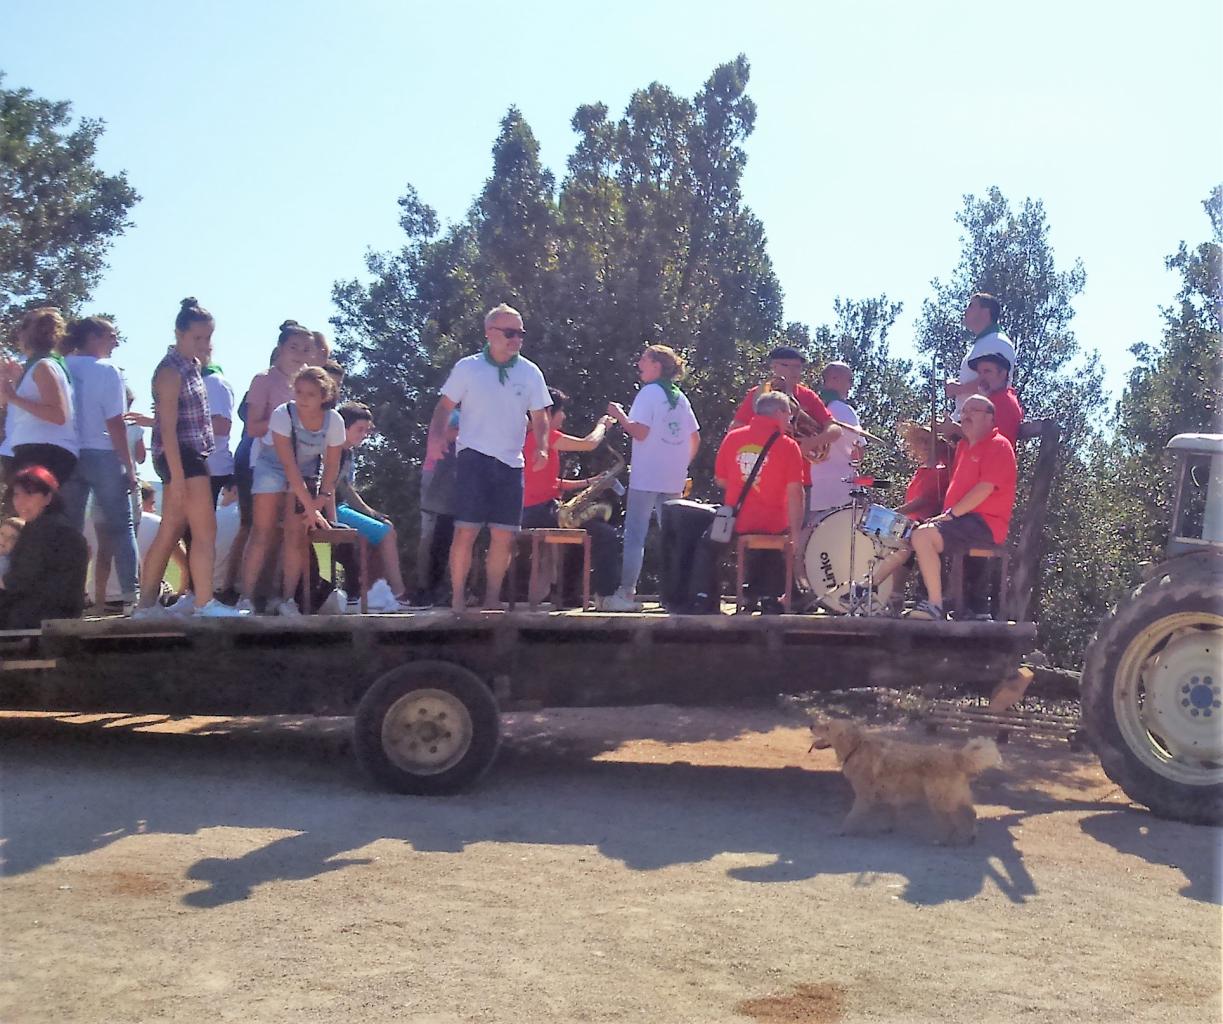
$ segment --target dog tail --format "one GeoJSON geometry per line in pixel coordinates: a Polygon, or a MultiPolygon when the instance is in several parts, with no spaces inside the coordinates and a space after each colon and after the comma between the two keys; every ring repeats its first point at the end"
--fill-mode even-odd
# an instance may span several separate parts
{"type": "Polygon", "coordinates": [[[970,776],[974,776],[990,768],[1001,767],[1002,761],[998,748],[993,740],[985,737],[978,737],[969,740],[959,753],[959,758],[964,771],[970,776]]]}

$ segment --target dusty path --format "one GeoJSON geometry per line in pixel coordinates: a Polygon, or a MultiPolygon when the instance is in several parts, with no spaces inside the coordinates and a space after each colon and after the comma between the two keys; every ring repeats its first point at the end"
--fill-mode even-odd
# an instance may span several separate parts
{"type": "Polygon", "coordinates": [[[981,836],[969,850],[934,849],[912,831],[879,840],[836,836],[849,794],[828,753],[807,757],[804,731],[778,713],[644,708],[515,716],[503,758],[476,792],[445,799],[408,799],[372,790],[350,764],[342,723],[191,720],[134,729],[143,720],[0,715],[0,786],[4,858],[0,1019],[6,1023],[170,1021],[329,1022],[709,1022],[1003,1021],[1216,1022],[1220,1019],[1219,831],[1163,822],[1129,809],[1089,757],[1058,748],[1006,747],[1007,768],[978,782],[981,836]]]}

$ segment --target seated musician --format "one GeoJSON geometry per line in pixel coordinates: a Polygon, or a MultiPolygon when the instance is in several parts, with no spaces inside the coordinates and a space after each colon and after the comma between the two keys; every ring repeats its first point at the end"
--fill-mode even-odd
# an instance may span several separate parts
{"type": "MultiPolygon", "coordinates": [[[[769,356],[772,389],[786,393],[796,402],[799,408],[819,429],[818,433],[797,438],[805,461],[823,459],[842,432],[818,394],[800,382],[807,361],[800,351],[790,346],[780,346],[772,351],[769,356]]],[[[749,390],[737,409],[729,430],[748,426],[754,415],[756,399],[761,389],[757,386],[749,390]]],[[[810,489],[811,479],[809,464],[804,464],[803,486],[810,489]]]]}
{"type": "MultiPolygon", "coordinates": [[[[1006,538],[1015,499],[1017,471],[1013,446],[995,427],[995,413],[992,401],[978,394],[968,399],[961,410],[961,420],[964,436],[957,449],[951,479],[940,514],[928,519],[913,532],[911,542],[928,598],[905,614],[910,618],[941,620],[947,619],[942,604],[941,555],[967,552],[971,548],[1003,543],[1006,538]]],[[[910,549],[905,546],[881,561],[876,569],[876,582],[890,575],[908,559],[910,549]]]]}
{"type": "MultiPolygon", "coordinates": [[[[798,442],[784,434],[790,423],[791,405],[788,395],[767,392],[755,398],[755,413],[748,425],[731,430],[720,445],[715,464],[716,483],[725,489],[724,503],[732,506],[738,501],[745,483],[766,443],[773,435],[782,434],[771,447],[736,520],[736,534],[789,534],[796,551],[804,515],[804,498],[802,480],[804,461],[798,442]]],[[[750,611],[758,605],[763,614],[780,614],[785,586],[785,566],[782,551],[749,551],[745,607],[750,611]]]]}
{"type": "MultiPolygon", "coordinates": [[[[584,438],[563,433],[569,395],[556,388],[548,387],[553,405],[546,412],[548,419],[548,461],[544,469],[536,469],[531,454],[535,451],[533,434],[528,427],[524,444],[525,457],[522,529],[558,528],[558,513],[563,493],[582,491],[592,483],[591,479],[561,479],[560,474],[560,452],[591,452],[604,442],[607,430],[616,421],[609,415],[604,415],[584,438]]],[[[618,547],[614,528],[606,522],[595,520],[582,525],[591,534],[592,554],[592,588],[597,597],[596,604],[601,604],[603,598],[615,593],[618,583],[618,547]]],[[[551,559],[551,550],[545,547],[541,554],[550,561],[536,575],[548,589],[555,583],[556,568],[551,559]]],[[[529,595],[533,601],[541,595],[529,595]]]]}

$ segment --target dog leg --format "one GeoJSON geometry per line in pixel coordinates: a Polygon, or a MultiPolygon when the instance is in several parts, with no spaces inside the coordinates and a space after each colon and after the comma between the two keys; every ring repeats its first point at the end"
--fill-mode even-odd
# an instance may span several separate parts
{"type": "Polygon", "coordinates": [[[949,845],[968,845],[974,842],[976,834],[976,824],[977,816],[973,805],[962,805],[949,815],[951,823],[951,830],[948,840],[949,845]]]}
{"type": "Polygon", "coordinates": [[[870,800],[857,796],[851,809],[841,826],[840,833],[844,835],[866,835],[870,830],[870,820],[873,804],[870,800]]]}

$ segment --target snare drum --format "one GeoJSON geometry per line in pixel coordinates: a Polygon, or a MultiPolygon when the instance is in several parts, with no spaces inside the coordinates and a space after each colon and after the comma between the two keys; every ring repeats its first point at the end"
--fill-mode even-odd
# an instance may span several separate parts
{"type": "Polygon", "coordinates": [[[915,524],[906,516],[878,504],[870,504],[859,526],[860,532],[876,540],[884,547],[896,549],[906,546],[915,524]]]}
{"type": "MultiPolygon", "coordinates": [[[[796,555],[796,574],[818,598],[823,606],[834,613],[848,613],[850,585],[849,566],[852,536],[855,529],[862,530],[862,511],[855,512],[851,505],[830,510],[802,535],[796,555]]],[[[884,553],[860,537],[854,547],[854,582],[865,585],[869,575],[884,553]]],[[[892,582],[890,578],[876,586],[876,600],[885,604],[892,591],[892,582]]]]}

